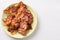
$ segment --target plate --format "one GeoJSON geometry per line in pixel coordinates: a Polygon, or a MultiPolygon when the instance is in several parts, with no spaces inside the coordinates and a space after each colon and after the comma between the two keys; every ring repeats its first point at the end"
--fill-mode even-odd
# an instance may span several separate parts
{"type": "MultiPolygon", "coordinates": [[[[27,9],[30,10],[33,16],[33,21],[32,26],[32,30],[29,30],[27,34],[28,35],[22,36],[21,34],[17,33],[13,35],[9,32],[7,31],[7,27],[6,27],[3,22],[2,20],[2,25],[4,29],[5,32],[10,36],[14,38],[25,38],[29,36],[33,33],[37,26],[37,16],[34,10],[28,5],[27,4],[27,9]]],[[[2,15],[2,19],[4,19],[7,15],[3,13],[2,15]]]]}

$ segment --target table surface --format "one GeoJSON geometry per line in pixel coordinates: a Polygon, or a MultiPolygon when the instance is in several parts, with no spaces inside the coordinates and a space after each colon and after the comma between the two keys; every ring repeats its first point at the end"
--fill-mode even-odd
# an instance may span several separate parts
{"type": "Polygon", "coordinates": [[[0,40],[60,40],[60,0],[21,0],[24,2],[32,7],[36,12],[38,19],[38,24],[36,30],[33,34],[26,38],[22,39],[15,39],[10,37],[5,33],[3,28],[1,24],[2,10],[10,4],[13,3],[19,2],[20,0],[0,0],[0,40]]]}

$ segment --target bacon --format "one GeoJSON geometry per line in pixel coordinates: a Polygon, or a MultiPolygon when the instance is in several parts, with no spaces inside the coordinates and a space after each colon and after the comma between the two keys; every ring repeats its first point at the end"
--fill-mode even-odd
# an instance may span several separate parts
{"type": "Polygon", "coordinates": [[[5,25],[9,26],[11,22],[11,19],[6,19],[6,21],[4,20],[5,25]]]}
{"type": "Polygon", "coordinates": [[[26,6],[22,1],[18,4],[20,4],[20,8],[26,8],[26,6]]]}
{"type": "Polygon", "coordinates": [[[17,30],[13,29],[15,28],[10,26],[8,29],[9,32],[13,35],[17,33],[17,30]]]}
{"type": "Polygon", "coordinates": [[[19,27],[18,32],[24,35],[25,35],[26,31],[28,27],[27,23],[25,22],[20,22],[20,29],[19,27]]]}
{"type": "Polygon", "coordinates": [[[28,22],[28,16],[25,16],[24,15],[23,20],[28,22]]]}
{"type": "Polygon", "coordinates": [[[14,34],[16,33],[16,31],[21,34],[24,35],[26,35],[27,31],[33,28],[32,27],[31,25],[33,21],[33,16],[30,11],[31,10],[28,10],[26,5],[22,2],[20,2],[16,4],[9,7],[4,10],[4,13],[9,14],[11,15],[7,16],[8,17],[3,20],[6,25],[8,26],[9,24],[8,31],[14,34]]]}
{"type": "Polygon", "coordinates": [[[12,5],[10,6],[3,11],[5,14],[14,14],[14,15],[18,12],[15,12],[19,9],[13,5],[12,5]]]}
{"type": "Polygon", "coordinates": [[[11,25],[14,26],[17,21],[17,19],[15,18],[13,19],[12,20],[11,25]]]}
{"type": "Polygon", "coordinates": [[[21,27],[18,31],[20,34],[25,35],[26,35],[26,32],[28,31],[23,31],[23,29],[21,27]]]}
{"type": "Polygon", "coordinates": [[[6,25],[10,25],[11,22],[13,17],[14,16],[10,15],[6,18],[4,19],[3,20],[5,24],[6,25]]]}
{"type": "Polygon", "coordinates": [[[32,21],[33,17],[31,13],[29,14],[28,15],[29,20],[28,18],[29,21],[28,22],[30,25],[33,21],[33,19],[32,21]]]}

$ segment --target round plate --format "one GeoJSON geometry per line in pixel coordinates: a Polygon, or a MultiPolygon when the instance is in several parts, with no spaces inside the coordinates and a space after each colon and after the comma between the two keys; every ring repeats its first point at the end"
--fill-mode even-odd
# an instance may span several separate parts
{"type": "MultiPolygon", "coordinates": [[[[27,34],[27,35],[24,36],[18,33],[17,33],[13,35],[9,32],[8,33],[7,28],[4,24],[2,20],[2,24],[5,32],[10,36],[14,38],[23,38],[27,37],[32,34],[35,29],[36,29],[37,25],[37,16],[30,6],[27,5],[27,9],[30,10],[33,16],[33,21],[32,26],[32,30],[29,30],[27,34]]],[[[7,18],[7,16],[8,15],[3,13],[2,18],[3,20],[6,16],[7,18]]]]}

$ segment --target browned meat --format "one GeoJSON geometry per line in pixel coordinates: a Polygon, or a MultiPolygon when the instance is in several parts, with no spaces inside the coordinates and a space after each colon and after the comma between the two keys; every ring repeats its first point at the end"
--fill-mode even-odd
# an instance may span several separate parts
{"type": "Polygon", "coordinates": [[[28,26],[27,30],[33,29],[32,28],[31,24],[28,24],[28,26]]]}
{"type": "Polygon", "coordinates": [[[11,19],[4,19],[4,21],[5,25],[9,26],[11,22],[11,19]]]}
{"type": "Polygon", "coordinates": [[[29,21],[27,22],[30,24],[34,21],[32,20],[33,18],[33,17],[31,13],[29,13],[28,16],[29,20],[28,18],[29,21]]]}
{"type": "Polygon", "coordinates": [[[27,22],[23,21],[24,22],[20,22],[20,28],[24,29],[24,31],[26,31],[28,27],[27,22]]]}
{"type": "Polygon", "coordinates": [[[15,23],[14,28],[16,30],[20,27],[20,23],[16,22],[18,23],[15,23]]]}
{"type": "Polygon", "coordinates": [[[20,26],[20,23],[15,23],[15,25],[13,26],[10,25],[9,29],[8,27],[8,31],[12,33],[13,34],[15,34],[20,26]]]}
{"type": "Polygon", "coordinates": [[[8,31],[12,33],[10,34],[15,34],[17,32],[23,35],[26,35],[27,31],[33,28],[32,27],[31,25],[33,21],[33,16],[30,11],[31,10],[28,10],[26,5],[22,2],[20,2],[16,4],[11,6],[4,10],[4,13],[9,14],[9,16],[6,16],[8,17],[3,20],[7,27],[9,24],[8,31]]]}
{"type": "Polygon", "coordinates": [[[27,35],[26,34],[27,31],[24,31],[21,27],[19,30],[18,28],[18,32],[23,35],[27,35]]]}
{"type": "Polygon", "coordinates": [[[10,25],[11,22],[13,17],[14,16],[10,15],[6,18],[4,19],[3,20],[5,24],[6,25],[10,25]]]}
{"type": "Polygon", "coordinates": [[[17,30],[14,29],[14,27],[9,27],[8,30],[12,35],[13,33],[13,35],[17,33],[17,30]]]}
{"type": "Polygon", "coordinates": [[[14,6],[16,5],[12,5],[10,6],[4,10],[4,13],[14,15],[16,15],[18,10],[18,7],[14,6]]]}
{"type": "Polygon", "coordinates": [[[18,32],[24,35],[25,35],[26,29],[27,31],[28,26],[26,22],[20,22],[20,29],[19,27],[18,32]]]}
{"type": "Polygon", "coordinates": [[[21,22],[22,21],[28,22],[28,16],[25,15],[25,16],[21,18],[21,22]]]}
{"type": "Polygon", "coordinates": [[[22,1],[18,4],[20,4],[20,8],[26,8],[26,6],[22,1]]]}

